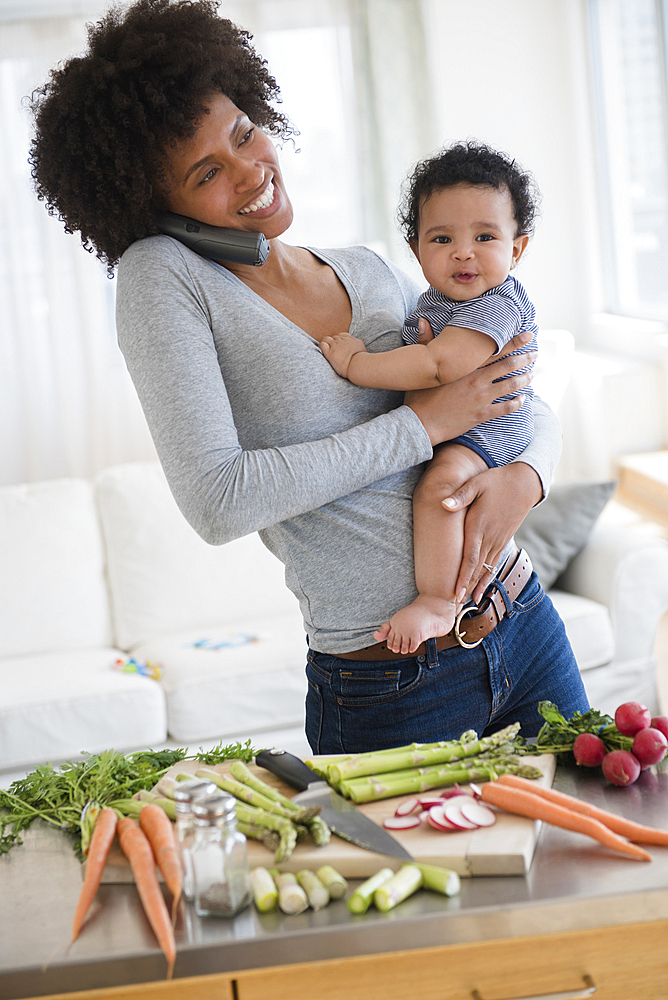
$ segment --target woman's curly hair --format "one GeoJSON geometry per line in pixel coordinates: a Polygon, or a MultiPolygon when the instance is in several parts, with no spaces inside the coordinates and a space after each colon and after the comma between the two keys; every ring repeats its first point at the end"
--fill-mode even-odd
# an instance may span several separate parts
{"type": "Polygon", "coordinates": [[[163,152],[170,144],[193,135],[205,111],[204,98],[221,91],[256,124],[275,136],[287,138],[294,132],[286,116],[276,111],[271,102],[280,100],[278,85],[250,44],[251,35],[217,14],[218,0],[139,0],[129,8],[113,7],[98,23],[88,25],[88,51],[53,70],[46,84],[33,93],[30,104],[36,126],[29,157],[37,197],[64,222],[67,233],[80,232],[84,247],[106,263],[110,274],[125,250],[138,239],[158,232],[154,218],[156,207],[156,183],[166,183],[163,152]]]}
{"type": "Polygon", "coordinates": [[[512,201],[514,218],[517,224],[517,235],[533,235],[539,207],[540,195],[532,175],[524,170],[506,154],[473,139],[446,147],[433,156],[418,163],[408,180],[399,210],[399,223],[408,242],[418,239],[421,205],[434,193],[461,183],[488,186],[496,189],[507,188],[512,201]]]}

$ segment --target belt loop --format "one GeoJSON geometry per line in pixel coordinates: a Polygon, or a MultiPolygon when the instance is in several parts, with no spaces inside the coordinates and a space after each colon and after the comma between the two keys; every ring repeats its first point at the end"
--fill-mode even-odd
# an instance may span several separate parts
{"type": "Polygon", "coordinates": [[[426,640],[427,666],[430,669],[438,665],[438,652],[435,638],[430,638],[426,640]]]}
{"type": "Polygon", "coordinates": [[[497,579],[492,585],[501,595],[505,605],[507,614],[509,618],[513,617],[515,613],[511,600],[505,587],[501,581],[497,579]]]}

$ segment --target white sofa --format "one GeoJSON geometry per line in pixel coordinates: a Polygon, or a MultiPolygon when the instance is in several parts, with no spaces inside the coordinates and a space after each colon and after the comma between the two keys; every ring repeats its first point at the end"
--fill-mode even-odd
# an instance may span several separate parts
{"type": "MultiPolygon", "coordinates": [[[[120,750],[159,745],[168,738],[184,745],[303,725],[306,639],[295,599],[283,585],[283,568],[254,535],[215,549],[201,540],[180,515],[157,463],[135,463],[106,469],[93,482],[69,478],[0,489],[0,772],[48,761],[56,762],[111,747],[120,750]],[[118,670],[116,662],[132,656],[139,664],[154,663],[162,666],[161,679],[118,670]]],[[[587,546],[574,558],[553,597],[563,614],[593,702],[606,711],[628,695],[655,706],[653,645],[658,621],[668,607],[668,544],[635,524],[616,524],[603,518],[596,526],[587,546]]]]}

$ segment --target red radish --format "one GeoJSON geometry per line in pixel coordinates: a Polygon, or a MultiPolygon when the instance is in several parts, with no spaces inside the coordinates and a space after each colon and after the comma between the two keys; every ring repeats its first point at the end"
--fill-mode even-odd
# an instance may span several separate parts
{"type": "Polygon", "coordinates": [[[418,816],[421,824],[425,825],[429,825],[429,811],[422,811],[418,816]]]}
{"type": "Polygon", "coordinates": [[[461,828],[450,822],[445,815],[443,806],[433,806],[429,811],[425,813],[427,825],[440,831],[446,831],[450,832],[461,828]]]}
{"type": "Polygon", "coordinates": [[[496,813],[486,805],[472,799],[468,802],[464,802],[460,805],[462,816],[479,827],[488,827],[494,825],[496,821],[496,813]]]}
{"type": "Polygon", "coordinates": [[[397,817],[406,816],[419,812],[422,808],[421,804],[417,798],[409,798],[400,803],[395,810],[395,814],[397,817]]]}
{"type": "Polygon", "coordinates": [[[649,727],[639,731],[634,738],[631,751],[640,763],[642,769],[661,762],[668,751],[668,740],[660,730],[649,727]]]}
{"type": "Polygon", "coordinates": [[[573,751],[577,764],[588,767],[596,767],[600,766],[608,751],[604,743],[599,737],[592,733],[581,733],[575,740],[573,746],[573,751]]]}
{"type": "Polygon", "coordinates": [[[413,828],[420,825],[420,819],[417,815],[407,816],[395,816],[386,818],[383,822],[383,826],[388,829],[395,830],[400,830],[413,828]]]}
{"type": "Polygon", "coordinates": [[[471,782],[469,786],[470,791],[474,798],[479,799],[482,797],[482,792],[479,786],[471,782]]]}
{"type": "Polygon", "coordinates": [[[607,754],[602,763],[602,770],[605,777],[613,784],[620,786],[626,786],[636,781],[641,771],[641,766],[638,760],[631,752],[623,750],[616,750],[607,754]]]}
{"type": "Polygon", "coordinates": [[[440,798],[444,800],[458,795],[463,794],[462,790],[458,784],[454,784],[454,785],[446,789],[440,794],[440,798]]]}
{"type": "Polygon", "coordinates": [[[651,713],[647,707],[637,702],[626,702],[617,708],[614,718],[615,724],[620,733],[627,736],[633,736],[642,729],[650,726],[651,720],[651,713]]]}
{"type": "Polygon", "coordinates": [[[433,806],[439,806],[443,804],[442,798],[436,795],[425,795],[418,797],[418,802],[423,809],[429,809],[433,806]]]}
{"type": "Polygon", "coordinates": [[[659,730],[668,739],[668,716],[656,716],[651,719],[650,727],[659,730]]]}
{"type": "Polygon", "coordinates": [[[445,817],[454,825],[462,829],[473,829],[477,828],[478,824],[468,819],[463,812],[463,804],[460,800],[465,798],[466,802],[471,802],[470,797],[457,797],[452,799],[446,800],[443,810],[445,817]]]}

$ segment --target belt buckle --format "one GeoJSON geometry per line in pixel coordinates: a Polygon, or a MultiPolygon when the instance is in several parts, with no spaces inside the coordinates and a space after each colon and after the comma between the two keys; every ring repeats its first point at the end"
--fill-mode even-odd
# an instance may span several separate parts
{"type": "Polygon", "coordinates": [[[469,649],[477,647],[483,640],[484,636],[473,642],[466,642],[459,630],[460,623],[466,614],[468,614],[478,607],[475,605],[465,605],[457,615],[455,621],[453,629],[454,635],[459,645],[464,648],[469,649]]]}

